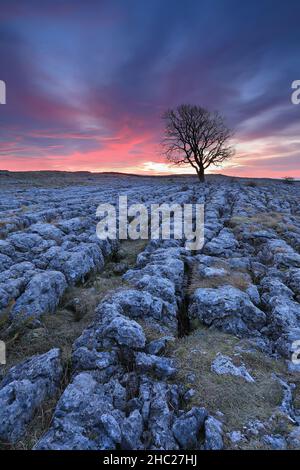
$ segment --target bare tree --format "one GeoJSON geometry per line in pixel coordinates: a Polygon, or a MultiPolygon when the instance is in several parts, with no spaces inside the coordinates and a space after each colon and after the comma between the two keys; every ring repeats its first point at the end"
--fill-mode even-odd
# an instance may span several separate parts
{"type": "Polygon", "coordinates": [[[163,119],[165,123],[165,132],[162,144],[167,159],[175,165],[185,165],[190,164],[196,171],[200,181],[205,181],[205,170],[211,165],[217,166],[232,157],[234,153],[233,148],[227,143],[234,133],[226,126],[223,116],[216,112],[212,113],[202,107],[185,104],[178,106],[175,110],[169,109],[163,115],[163,119]]]}

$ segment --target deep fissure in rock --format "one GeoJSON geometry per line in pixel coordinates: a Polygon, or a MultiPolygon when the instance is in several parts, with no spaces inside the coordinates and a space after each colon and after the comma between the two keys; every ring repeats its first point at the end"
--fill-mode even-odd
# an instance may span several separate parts
{"type": "Polygon", "coordinates": [[[177,333],[179,338],[188,335],[190,332],[190,323],[188,315],[188,309],[190,300],[190,296],[188,290],[191,280],[191,267],[186,262],[184,268],[185,270],[184,275],[183,290],[182,299],[180,303],[177,315],[178,329],[177,333]]]}

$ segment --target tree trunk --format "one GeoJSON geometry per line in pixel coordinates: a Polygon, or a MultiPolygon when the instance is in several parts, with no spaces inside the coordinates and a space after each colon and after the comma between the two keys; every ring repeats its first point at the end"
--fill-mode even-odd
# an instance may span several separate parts
{"type": "Polygon", "coordinates": [[[205,182],[205,176],[204,169],[205,168],[201,167],[197,170],[198,177],[200,182],[203,182],[201,183],[205,182]]]}

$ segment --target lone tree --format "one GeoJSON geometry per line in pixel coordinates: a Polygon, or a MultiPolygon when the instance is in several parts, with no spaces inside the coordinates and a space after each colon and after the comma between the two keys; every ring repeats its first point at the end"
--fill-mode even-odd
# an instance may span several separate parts
{"type": "Polygon", "coordinates": [[[211,165],[217,166],[229,159],[233,156],[234,152],[233,148],[228,143],[229,139],[233,136],[233,132],[227,127],[222,116],[216,112],[212,113],[202,107],[185,104],[178,106],[175,110],[169,109],[163,114],[163,118],[165,125],[165,132],[162,144],[167,159],[175,165],[182,166],[189,164],[194,168],[201,182],[205,181],[205,170],[211,165]]]}

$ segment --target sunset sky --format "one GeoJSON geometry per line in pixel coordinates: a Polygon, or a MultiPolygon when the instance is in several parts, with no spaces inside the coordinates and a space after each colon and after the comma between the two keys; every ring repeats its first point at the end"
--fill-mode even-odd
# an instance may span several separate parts
{"type": "Polygon", "coordinates": [[[300,78],[300,0],[113,0],[109,1],[95,0],[0,0],[0,79],[5,81],[7,89],[7,105],[0,105],[0,169],[15,170],[63,170],[118,171],[145,174],[162,174],[174,171],[161,156],[159,143],[162,135],[161,113],[167,108],[183,103],[199,104],[212,110],[218,110],[226,116],[228,124],[235,129],[236,157],[219,171],[228,175],[281,177],[287,175],[300,178],[300,105],[291,104],[291,83],[300,78]]]}

